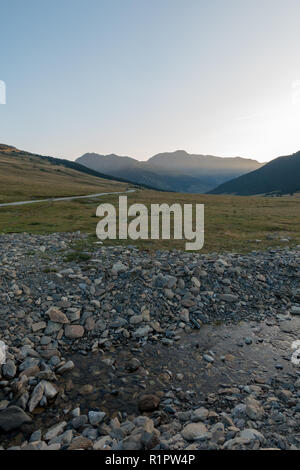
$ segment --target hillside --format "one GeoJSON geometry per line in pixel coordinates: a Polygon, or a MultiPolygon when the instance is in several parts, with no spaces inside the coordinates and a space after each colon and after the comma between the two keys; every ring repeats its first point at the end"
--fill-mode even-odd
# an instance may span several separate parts
{"type": "Polygon", "coordinates": [[[176,152],[170,152],[160,153],[152,157],[147,161],[148,165],[154,166],[167,169],[176,169],[179,171],[185,171],[186,174],[191,174],[195,175],[195,171],[200,172],[204,170],[209,174],[218,173],[230,174],[239,173],[256,169],[263,165],[255,160],[238,157],[219,157],[211,155],[204,155],[190,154],[183,150],[177,150],[176,152]]]}
{"type": "Polygon", "coordinates": [[[19,201],[29,199],[37,199],[47,197],[59,197],[75,195],[81,195],[100,192],[121,191],[126,190],[128,183],[123,180],[117,181],[111,177],[103,175],[96,176],[99,173],[82,166],[77,163],[50,157],[46,157],[19,150],[14,147],[0,144],[0,203],[19,201]]]}
{"type": "Polygon", "coordinates": [[[211,191],[209,191],[209,194],[233,194],[245,196],[249,195],[266,194],[274,193],[275,194],[288,194],[300,191],[300,151],[292,155],[280,157],[273,160],[259,169],[239,177],[223,184],[211,191]]]}
{"type": "Polygon", "coordinates": [[[261,164],[254,160],[236,157],[232,158],[226,158],[204,155],[192,155],[182,150],[173,152],[156,154],[147,161],[139,161],[133,158],[127,156],[109,155],[101,155],[94,153],[88,153],[78,158],[77,162],[89,168],[116,177],[122,177],[128,180],[155,188],[163,190],[192,193],[202,193],[206,192],[220,184],[235,177],[261,167],[261,164]]]}

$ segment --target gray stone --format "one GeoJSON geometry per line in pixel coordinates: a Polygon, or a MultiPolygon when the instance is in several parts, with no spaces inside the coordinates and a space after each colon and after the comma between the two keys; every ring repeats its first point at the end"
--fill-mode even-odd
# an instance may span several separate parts
{"type": "Polygon", "coordinates": [[[11,379],[15,377],[17,369],[16,370],[16,366],[13,360],[9,359],[3,364],[2,369],[2,373],[5,378],[11,379]]]}
{"type": "Polygon", "coordinates": [[[102,422],[106,414],[105,412],[89,411],[88,415],[89,421],[91,425],[96,426],[101,422],[102,422]]]}
{"type": "Polygon", "coordinates": [[[187,440],[190,441],[196,441],[201,440],[207,436],[207,430],[206,426],[202,423],[198,422],[199,423],[191,423],[185,426],[181,432],[182,437],[187,440]]]}
{"type": "Polygon", "coordinates": [[[32,412],[37,406],[42,399],[43,398],[44,390],[44,384],[41,382],[37,384],[32,393],[30,398],[28,406],[29,412],[32,412]]]}
{"type": "Polygon", "coordinates": [[[9,432],[15,429],[19,428],[25,423],[30,423],[31,419],[22,409],[16,406],[11,406],[0,412],[0,429],[5,432],[9,432]]]}

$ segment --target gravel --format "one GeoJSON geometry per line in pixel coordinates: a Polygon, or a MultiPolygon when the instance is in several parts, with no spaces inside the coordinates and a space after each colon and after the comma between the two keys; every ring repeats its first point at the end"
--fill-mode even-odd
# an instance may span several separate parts
{"type": "MultiPolygon", "coordinates": [[[[114,417],[103,411],[100,396],[97,409],[91,409],[82,415],[79,405],[72,410],[62,409],[52,428],[47,421],[44,428],[37,427],[36,410],[50,411],[58,398],[65,399],[59,385],[62,379],[68,385],[68,376],[76,366],[72,355],[80,353],[83,357],[107,352],[119,347],[129,351],[158,343],[162,348],[182,348],[181,340],[207,327],[219,324],[228,325],[235,331],[240,322],[269,324],[285,335],[286,340],[296,339],[300,310],[300,249],[286,247],[248,253],[206,254],[175,251],[141,252],[134,247],[110,247],[88,242],[86,235],[72,233],[47,235],[13,234],[0,236],[0,316],[1,340],[7,344],[7,362],[0,367],[0,438],[4,449],[111,449],[115,450],[162,449],[259,449],[263,448],[300,449],[300,408],[299,365],[292,366],[291,373],[279,377],[258,378],[250,374],[246,385],[244,378],[224,389],[220,383],[214,393],[209,393],[196,403],[186,397],[193,397],[194,390],[183,392],[184,372],[164,371],[164,381],[176,381],[177,386],[165,388],[161,394],[140,393],[137,397],[137,413],[130,416],[116,409],[114,417]],[[84,261],[64,261],[77,242],[88,244],[84,251],[91,255],[84,261]],[[23,441],[15,444],[14,429],[23,435],[23,441]]],[[[218,358],[210,348],[202,354],[204,368],[213,372],[220,361],[230,361],[229,355],[218,358]]],[[[249,325],[247,335],[238,341],[240,350],[256,348],[258,341],[249,325]]],[[[143,364],[134,356],[126,365],[127,374],[143,372],[143,364]]],[[[95,387],[86,383],[77,393],[82,396],[93,393],[95,387]]],[[[116,359],[103,357],[102,362],[114,372],[116,359]]],[[[283,352],[275,366],[276,374],[283,374],[281,362],[287,359],[283,352]]]]}

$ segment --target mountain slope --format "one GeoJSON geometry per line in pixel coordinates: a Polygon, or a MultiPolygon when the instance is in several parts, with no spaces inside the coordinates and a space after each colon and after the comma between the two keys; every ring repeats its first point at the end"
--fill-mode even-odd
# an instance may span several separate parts
{"type": "Polygon", "coordinates": [[[115,177],[122,177],[126,179],[137,183],[151,186],[158,189],[181,192],[200,193],[206,192],[220,184],[235,177],[260,167],[262,165],[254,160],[238,158],[224,158],[211,156],[197,155],[191,155],[184,151],[181,150],[169,153],[163,153],[153,156],[147,162],[142,162],[129,157],[123,157],[115,155],[101,155],[93,153],[88,153],[78,158],[76,161],[81,164],[100,172],[111,175],[115,177]]]}
{"type": "Polygon", "coordinates": [[[261,164],[255,160],[238,157],[231,157],[225,158],[209,155],[201,155],[189,154],[183,150],[179,150],[172,152],[160,153],[150,158],[147,163],[153,167],[154,166],[167,169],[176,169],[179,171],[185,171],[185,173],[195,175],[195,171],[200,172],[204,170],[209,174],[215,174],[228,173],[230,174],[246,172],[259,168],[261,164]]]}
{"type": "Polygon", "coordinates": [[[92,170],[82,166],[77,163],[50,157],[46,157],[19,150],[14,147],[0,144],[0,203],[11,202],[32,199],[38,199],[46,197],[59,197],[75,195],[82,195],[92,193],[102,192],[123,191],[128,187],[128,183],[123,180],[117,181],[111,177],[104,175],[98,175],[98,173],[92,170]]]}
{"type": "Polygon", "coordinates": [[[273,160],[259,169],[234,179],[219,186],[213,190],[209,191],[210,194],[226,194],[247,195],[251,195],[271,193],[275,193],[286,194],[300,191],[300,151],[292,155],[280,157],[273,160]]]}

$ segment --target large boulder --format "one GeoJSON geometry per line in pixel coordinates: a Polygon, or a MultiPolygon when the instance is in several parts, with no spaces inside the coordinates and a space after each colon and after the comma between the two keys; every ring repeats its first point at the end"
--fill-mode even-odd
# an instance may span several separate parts
{"type": "Polygon", "coordinates": [[[31,418],[18,406],[11,406],[0,412],[0,430],[4,432],[9,432],[20,427],[25,423],[31,422],[31,418]]]}

